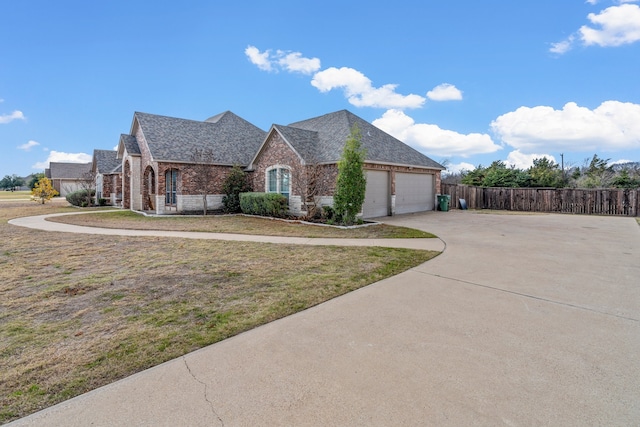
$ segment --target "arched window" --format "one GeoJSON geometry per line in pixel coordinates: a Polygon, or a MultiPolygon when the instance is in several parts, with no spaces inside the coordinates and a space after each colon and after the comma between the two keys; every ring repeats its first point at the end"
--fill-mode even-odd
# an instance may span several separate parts
{"type": "Polygon", "coordinates": [[[290,177],[290,170],[285,167],[277,166],[271,168],[267,170],[267,177],[266,192],[275,193],[279,193],[283,195],[289,200],[290,190],[291,186],[290,177]]]}
{"type": "Polygon", "coordinates": [[[170,169],[165,172],[165,180],[166,192],[165,205],[170,206],[176,206],[177,202],[177,190],[178,174],[178,170],[174,169],[170,169]]]}

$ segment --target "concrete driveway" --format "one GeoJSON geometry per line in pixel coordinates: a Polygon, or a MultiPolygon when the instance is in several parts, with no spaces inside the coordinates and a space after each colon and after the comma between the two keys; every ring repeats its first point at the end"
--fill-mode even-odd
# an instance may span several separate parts
{"type": "Polygon", "coordinates": [[[640,424],[640,226],[632,218],[558,215],[496,215],[454,211],[395,217],[384,221],[436,232],[446,244],[445,252],[434,260],[402,274],[182,357],[15,422],[19,425],[109,426],[150,425],[290,426],[319,425],[441,426],[480,425],[532,426],[636,425],[640,424]]]}

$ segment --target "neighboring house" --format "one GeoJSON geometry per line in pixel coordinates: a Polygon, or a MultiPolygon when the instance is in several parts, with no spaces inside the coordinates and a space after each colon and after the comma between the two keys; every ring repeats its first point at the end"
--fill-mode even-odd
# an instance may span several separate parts
{"type": "Polygon", "coordinates": [[[91,169],[92,163],[76,163],[50,162],[49,168],[45,170],[45,176],[51,180],[53,186],[57,191],[63,197],[72,192],[89,188],[93,186],[91,169]]]}
{"type": "Polygon", "coordinates": [[[116,156],[122,163],[122,204],[124,208],[136,210],[150,210],[158,213],[202,211],[206,194],[207,209],[218,209],[222,207],[222,185],[232,167],[236,165],[246,167],[264,140],[266,132],[227,110],[202,122],[135,112],[130,133],[121,136],[116,156]]]}
{"type": "Polygon", "coordinates": [[[203,194],[207,195],[207,209],[222,208],[222,185],[232,167],[238,164],[248,172],[255,191],[278,192],[288,197],[290,212],[297,215],[306,214],[311,206],[329,205],[333,203],[338,164],[346,141],[355,125],[360,129],[362,147],[366,150],[365,168],[367,183],[363,214],[366,218],[431,210],[435,208],[436,195],[440,189],[443,166],[350,112],[344,110],[284,126],[274,124],[267,133],[229,111],[201,122],[135,112],[130,133],[121,135],[116,156],[121,165],[122,206],[127,209],[152,211],[160,213],[203,211],[203,194]]]}
{"type": "Polygon", "coordinates": [[[95,149],[93,154],[92,169],[92,173],[95,178],[96,202],[99,202],[100,199],[106,199],[108,204],[115,206],[120,205],[122,198],[122,167],[121,162],[117,157],[117,151],[113,150],[103,150],[95,149]]]}
{"type": "Polygon", "coordinates": [[[367,218],[431,210],[435,209],[435,200],[441,184],[441,171],[446,168],[347,110],[343,110],[311,119],[293,123],[288,126],[273,125],[259,150],[248,168],[254,172],[253,182],[255,191],[278,192],[288,196],[290,209],[294,214],[304,214],[309,204],[332,205],[337,174],[337,164],[341,157],[345,143],[355,125],[361,133],[361,143],[366,152],[364,168],[366,173],[367,185],[362,215],[367,218]]]}

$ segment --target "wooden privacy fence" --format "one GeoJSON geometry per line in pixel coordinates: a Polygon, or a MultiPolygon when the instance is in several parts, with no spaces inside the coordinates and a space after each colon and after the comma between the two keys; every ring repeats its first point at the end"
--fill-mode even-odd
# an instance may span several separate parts
{"type": "Polygon", "coordinates": [[[581,214],[614,215],[623,216],[638,216],[640,205],[640,189],[577,189],[559,188],[490,188],[448,184],[442,184],[442,193],[451,196],[450,209],[460,208],[459,199],[464,199],[469,209],[487,209],[521,211],[538,212],[551,212],[581,214]]]}

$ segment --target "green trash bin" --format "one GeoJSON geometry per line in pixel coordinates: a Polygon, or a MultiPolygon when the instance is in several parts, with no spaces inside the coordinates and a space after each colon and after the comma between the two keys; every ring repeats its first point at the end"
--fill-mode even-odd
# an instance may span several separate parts
{"type": "Polygon", "coordinates": [[[439,208],[440,211],[447,212],[449,209],[449,204],[450,196],[448,195],[437,195],[438,204],[439,208]]]}

